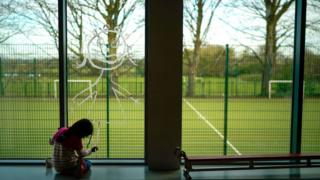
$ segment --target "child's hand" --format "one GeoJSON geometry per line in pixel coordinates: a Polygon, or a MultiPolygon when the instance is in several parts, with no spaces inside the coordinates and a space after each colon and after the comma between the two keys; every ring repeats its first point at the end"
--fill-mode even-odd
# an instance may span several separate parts
{"type": "Polygon", "coordinates": [[[97,146],[93,146],[91,149],[91,152],[95,152],[99,149],[98,148],[97,146]]]}

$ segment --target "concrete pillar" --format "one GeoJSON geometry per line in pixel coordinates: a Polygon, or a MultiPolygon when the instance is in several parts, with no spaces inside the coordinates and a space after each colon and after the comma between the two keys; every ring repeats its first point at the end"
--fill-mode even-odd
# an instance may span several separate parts
{"type": "Polygon", "coordinates": [[[146,104],[145,108],[146,130],[145,135],[146,161],[150,170],[172,170],[179,169],[179,165],[180,161],[175,157],[174,153],[175,147],[181,145],[181,122],[182,74],[182,52],[183,0],[147,0],[146,5],[146,83],[146,104]]]}

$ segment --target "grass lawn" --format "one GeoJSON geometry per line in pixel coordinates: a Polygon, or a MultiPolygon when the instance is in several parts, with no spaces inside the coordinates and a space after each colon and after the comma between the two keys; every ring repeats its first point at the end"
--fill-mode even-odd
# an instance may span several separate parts
{"type": "MultiPolygon", "coordinates": [[[[228,142],[227,149],[229,154],[236,154],[282,153],[289,152],[291,103],[289,99],[239,98],[229,99],[228,114],[228,142]]],[[[56,130],[59,125],[59,112],[58,99],[50,98],[1,98],[0,105],[0,158],[44,158],[50,156],[52,147],[47,143],[49,138],[56,130]]],[[[93,120],[95,131],[91,143],[99,145],[100,149],[92,158],[144,158],[144,103],[142,98],[137,101],[110,99],[110,111],[109,122],[106,118],[107,114],[105,99],[98,99],[94,102],[90,100],[82,104],[80,100],[76,102],[69,99],[69,125],[79,118],[88,118],[93,120]]],[[[183,99],[182,148],[192,155],[223,155],[224,119],[224,103],[222,98],[201,99],[183,99]]],[[[320,112],[319,108],[320,99],[305,99],[304,105],[303,122],[302,152],[320,152],[320,112]]]]}

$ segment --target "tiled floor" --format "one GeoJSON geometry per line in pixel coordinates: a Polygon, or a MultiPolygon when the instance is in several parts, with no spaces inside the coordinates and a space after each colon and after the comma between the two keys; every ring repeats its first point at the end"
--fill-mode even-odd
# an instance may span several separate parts
{"type": "MultiPolygon", "coordinates": [[[[151,171],[145,166],[141,165],[94,165],[90,174],[82,179],[99,180],[178,180],[183,179],[182,170],[174,171],[167,171],[163,172],[151,171]]],[[[192,172],[191,175],[194,179],[206,180],[211,179],[320,179],[320,168],[304,168],[302,169],[282,169],[258,170],[226,171],[204,172],[192,172]]],[[[0,165],[0,180],[59,180],[76,179],[74,178],[59,176],[53,169],[48,169],[40,165],[0,165]]]]}

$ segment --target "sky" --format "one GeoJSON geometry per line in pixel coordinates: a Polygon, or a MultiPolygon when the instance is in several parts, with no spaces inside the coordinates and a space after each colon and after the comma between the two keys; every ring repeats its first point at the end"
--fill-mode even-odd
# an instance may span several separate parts
{"type": "MultiPolygon", "coordinates": [[[[255,46],[264,44],[264,39],[257,39],[247,38],[245,34],[239,32],[234,28],[248,28],[251,26],[264,26],[264,21],[258,18],[249,20],[247,16],[246,18],[240,10],[234,10],[231,12],[226,8],[218,8],[211,23],[210,30],[205,41],[206,44],[217,44],[221,45],[230,44],[235,44],[237,45],[241,43],[248,45],[255,45],[255,46]]],[[[42,29],[38,24],[29,24],[32,30],[26,33],[18,35],[13,38],[9,39],[8,43],[30,44],[53,44],[52,38],[48,35],[46,31],[42,29]]],[[[132,45],[135,52],[143,53],[144,49],[145,38],[143,25],[138,31],[126,38],[128,44],[132,45]]],[[[191,35],[187,33],[186,28],[184,31],[184,44],[192,45],[192,40],[191,35]]],[[[144,17],[144,9],[140,8],[132,17],[144,17]]],[[[310,38],[307,33],[307,41],[315,43],[319,42],[319,38],[315,37],[310,38]]],[[[133,30],[129,28],[135,26],[136,20],[130,20],[127,29],[133,30]]],[[[289,45],[293,43],[293,37],[288,41],[289,45]]],[[[124,36],[128,36],[129,31],[124,32],[124,36]]],[[[252,31],[252,33],[258,34],[258,29],[256,32],[252,31]]],[[[227,3],[228,0],[223,2],[227,3]]],[[[90,32],[90,27],[88,27],[88,28],[90,32]]]]}

